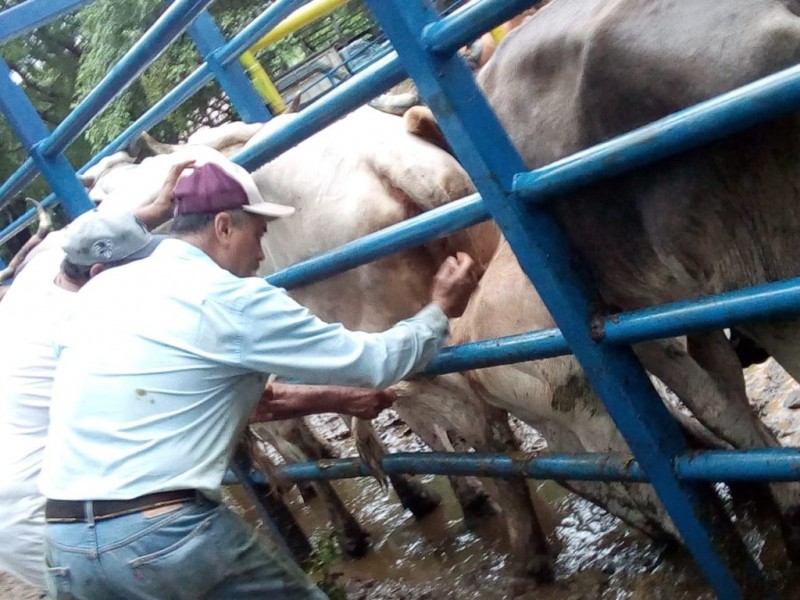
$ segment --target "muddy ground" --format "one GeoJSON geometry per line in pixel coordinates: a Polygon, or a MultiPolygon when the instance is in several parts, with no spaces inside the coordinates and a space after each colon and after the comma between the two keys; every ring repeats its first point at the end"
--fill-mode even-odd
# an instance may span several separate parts
{"type": "MultiPolygon", "coordinates": [[[[683,553],[669,552],[628,531],[617,519],[550,482],[532,483],[531,487],[544,501],[539,507],[552,544],[559,547],[555,584],[539,585],[507,576],[504,542],[492,533],[501,530],[500,522],[489,522],[476,532],[467,530],[445,477],[430,476],[422,478],[445,498],[442,507],[419,522],[401,508],[393,492],[383,493],[372,479],[336,481],[337,490],[371,536],[372,548],[366,557],[355,561],[331,556],[316,577],[326,576],[337,590],[333,598],[359,600],[668,600],[710,600],[714,598],[695,566],[683,553]]],[[[763,419],[778,432],[783,444],[800,446],[800,388],[772,362],[747,370],[748,391],[763,419]]],[[[744,522],[745,538],[753,551],[771,565],[767,570],[782,600],[800,599],[800,570],[790,567],[779,557],[778,532],[744,522]]],[[[424,446],[389,410],[376,420],[376,428],[390,451],[425,450],[424,446]]],[[[325,546],[330,537],[323,507],[313,503],[309,508],[296,495],[292,502],[293,510],[315,544],[325,546]]],[[[355,453],[347,431],[336,416],[319,416],[312,419],[345,456],[355,453]]],[[[42,597],[37,590],[0,573],[0,600],[34,600],[42,597]]],[[[519,426],[529,451],[540,451],[543,442],[531,431],[519,426]]]]}

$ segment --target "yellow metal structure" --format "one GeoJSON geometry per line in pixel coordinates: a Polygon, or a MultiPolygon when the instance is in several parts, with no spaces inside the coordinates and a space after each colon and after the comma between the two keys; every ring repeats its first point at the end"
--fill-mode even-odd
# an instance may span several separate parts
{"type": "Polygon", "coordinates": [[[274,114],[279,114],[285,111],[286,107],[276,87],[265,70],[255,58],[254,53],[311,23],[329,14],[338,8],[348,3],[351,0],[316,0],[296,10],[277,26],[262,38],[240,57],[240,62],[251,79],[258,93],[266,100],[274,114]]]}
{"type": "Polygon", "coordinates": [[[251,51],[246,51],[240,58],[241,63],[257,91],[268,104],[273,115],[280,114],[286,110],[286,106],[276,87],[265,70],[257,60],[251,51]]]}
{"type": "Polygon", "coordinates": [[[249,49],[253,52],[256,52],[274,42],[323,17],[349,2],[351,0],[315,0],[297,9],[276,27],[268,33],[249,49]]]}
{"type": "Polygon", "coordinates": [[[501,25],[491,30],[490,34],[495,43],[498,44],[506,34],[507,32],[504,26],[501,25]]]}

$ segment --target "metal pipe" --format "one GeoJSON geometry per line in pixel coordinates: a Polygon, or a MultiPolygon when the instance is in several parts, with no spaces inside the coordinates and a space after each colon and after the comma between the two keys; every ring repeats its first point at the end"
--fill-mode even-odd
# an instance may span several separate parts
{"type": "Polygon", "coordinates": [[[250,52],[256,52],[272,43],[285,37],[305,26],[329,14],[338,8],[350,2],[350,0],[315,0],[297,9],[273,29],[250,47],[250,52]]]}
{"type": "Polygon", "coordinates": [[[0,12],[0,44],[4,44],[63,15],[71,12],[90,2],[92,0],[29,0],[0,12]]]}
{"type": "Polygon", "coordinates": [[[276,27],[296,9],[304,4],[304,0],[278,0],[272,4],[246,27],[230,40],[228,44],[219,52],[218,59],[221,64],[226,64],[231,61],[236,60],[267,32],[276,27]]]}
{"type": "MultiPolygon", "coordinates": [[[[179,106],[206,84],[214,78],[207,65],[203,64],[179,85],[146,112],[121,134],[77,171],[83,173],[96,164],[103,158],[127,146],[137,135],[149,129],[160,121],[166,113],[170,112],[179,106]]],[[[35,210],[29,210],[10,224],[0,232],[0,245],[4,244],[20,232],[28,225],[35,220],[37,215],[35,210]]],[[[58,201],[54,194],[50,194],[43,201],[43,206],[51,206],[58,201]]]]}
{"type": "MultiPolygon", "coordinates": [[[[574,481],[617,481],[648,482],[649,478],[630,454],[612,453],[558,454],[554,455],[513,457],[505,454],[426,452],[391,453],[383,458],[382,467],[387,474],[424,474],[502,478],[523,477],[539,480],[574,481]]],[[[677,456],[674,462],[676,475],[683,481],[704,482],[761,481],[800,481],[800,448],[770,448],[749,450],[709,451],[690,456],[677,456]]],[[[281,477],[293,482],[363,477],[372,475],[368,468],[357,458],[339,459],[281,465],[276,467],[281,477]]],[[[251,479],[259,480],[256,473],[251,479]]]]}
{"type": "Polygon", "coordinates": [[[422,43],[429,51],[440,56],[448,56],[453,54],[466,44],[478,38],[484,33],[512,18],[524,10],[538,3],[542,0],[483,0],[469,4],[458,9],[447,16],[425,27],[421,36],[422,43]]]}
{"type": "Polygon", "coordinates": [[[303,110],[303,119],[276,126],[269,137],[232,157],[233,161],[252,172],[273,158],[366,102],[382,91],[402,81],[406,76],[403,67],[395,53],[377,61],[327,94],[323,99],[313,103],[303,110]]]}
{"type": "MultiPolygon", "coordinates": [[[[681,301],[604,317],[594,329],[599,332],[598,339],[607,344],[628,345],[650,340],[736,325],[757,320],[788,318],[800,314],[800,277],[788,280],[760,285],[690,301],[681,301]]],[[[479,341],[443,349],[422,373],[429,376],[571,354],[566,341],[557,327],[496,339],[479,341]]]]}
{"type": "Polygon", "coordinates": [[[426,242],[449,234],[487,219],[488,215],[479,196],[475,194],[468,197],[427,212],[409,221],[401,222],[344,245],[335,250],[304,261],[270,275],[265,279],[273,285],[289,289],[317,281],[341,272],[367,263],[392,253],[411,248],[426,242]]]}
{"type": "Polygon", "coordinates": [[[127,146],[137,136],[143,132],[148,130],[162,120],[165,115],[173,111],[187,100],[206,84],[213,80],[213,74],[208,65],[204,63],[191,74],[180,84],[149,109],[121,134],[96,155],[80,169],[79,174],[84,172],[96,164],[103,158],[127,146]]]}
{"type": "Polygon", "coordinates": [[[41,151],[44,156],[51,156],[61,151],[77,137],[95,117],[101,114],[111,101],[126,89],[141,72],[160,55],[171,42],[186,29],[195,17],[210,4],[212,0],[177,0],[174,4],[170,5],[158,20],[106,75],[96,87],[90,92],[41,145],[41,151]]]}

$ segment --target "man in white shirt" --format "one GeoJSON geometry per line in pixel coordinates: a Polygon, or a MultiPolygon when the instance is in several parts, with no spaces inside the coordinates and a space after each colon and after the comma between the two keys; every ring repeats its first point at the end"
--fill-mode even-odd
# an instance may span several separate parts
{"type": "MultiPolygon", "coordinates": [[[[91,211],[78,218],[66,229],[63,252],[58,246],[37,254],[17,277],[0,304],[0,330],[5,341],[0,347],[0,435],[4,449],[0,456],[0,536],[4,541],[0,548],[0,569],[43,589],[44,585],[44,498],[36,486],[48,429],[51,391],[56,362],[53,341],[54,330],[73,310],[77,290],[91,278],[107,268],[142,258],[150,253],[160,240],[153,237],[143,224],[155,227],[170,217],[170,203],[162,200],[139,210],[137,214],[91,211]]],[[[180,170],[176,169],[169,187],[170,192],[180,170]]]]}
{"type": "Polygon", "coordinates": [[[260,241],[269,220],[290,215],[293,209],[264,202],[248,173],[232,163],[208,163],[179,181],[174,192],[173,239],[164,240],[148,259],[105,273],[82,288],[80,304],[59,339],[61,351],[53,393],[52,425],[39,486],[47,498],[47,586],[53,597],[108,598],[325,598],[288,556],[215,501],[236,439],[259,401],[278,419],[281,404],[263,391],[269,373],[301,383],[385,387],[422,368],[445,342],[448,318],[460,315],[475,285],[471,259],[465,255],[447,258],[434,281],[431,304],[411,318],[380,334],[353,333],[339,324],[323,323],[279,289],[254,276],[263,257],[260,241]]]}
{"type": "MultiPolygon", "coordinates": [[[[5,541],[0,547],[0,571],[5,571],[44,590],[44,498],[36,485],[47,437],[52,386],[57,360],[54,348],[54,331],[71,313],[78,297],[75,293],[92,277],[105,269],[149,255],[159,240],[153,238],[141,224],[152,230],[172,217],[171,193],[180,173],[194,161],[188,161],[174,166],[157,200],[137,210],[134,215],[108,211],[86,213],[57,235],[66,239],[31,257],[29,263],[21,270],[0,305],[0,330],[8,343],[0,344],[0,437],[4,444],[4,452],[0,454],[0,535],[5,541]]],[[[270,404],[262,403],[258,419],[286,418],[311,412],[340,411],[369,419],[391,404],[394,395],[380,390],[313,386],[272,385],[263,394],[271,398],[270,404]]]]}

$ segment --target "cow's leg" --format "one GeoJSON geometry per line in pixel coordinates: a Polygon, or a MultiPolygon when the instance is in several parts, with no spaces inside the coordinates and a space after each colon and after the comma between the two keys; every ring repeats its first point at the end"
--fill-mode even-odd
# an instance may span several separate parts
{"type": "MultiPolygon", "coordinates": [[[[465,524],[468,529],[477,529],[482,522],[489,518],[500,514],[501,510],[495,503],[478,478],[469,476],[465,477],[447,476],[455,496],[461,507],[464,516],[465,524]]],[[[456,436],[451,437],[442,427],[438,426],[428,442],[423,435],[423,440],[433,451],[444,452],[468,452],[473,448],[456,436]]]]}
{"type": "Polygon", "coordinates": [[[783,320],[761,323],[752,323],[738,328],[751,338],[779,363],[796,381],[800,382],[800,320],[783,320]]]}
{"type": "MultiPolygon", "coordinates": [[[[469,395],[469,386],[461,374],[452,374],[431,379],[400,383],[392,387],[399,398],[394,407],[400,417],[432,450],[440,452],[469,451],[472,447],[472,440],[481,439],[482,417],[476,410],[474,394],[469,395]]],[[[486,519],[500,513],[499,509],[478,479],[474,477],[448,477],[453,491],[462,509],[467,527],[473,529],[486,519]]]]}
{"type": "MultiPolygon", "coordinates": [[[[735,353],[721,331],[707,334],[691,336],[688,344],[691,354],[675,340],[665,340],[640,344],[634,348],[646,368],[663,381],[708,429],[737,448],[760,448],[781,446],[774,435],[758,418],[751,408],[746,395],[743,375],[735,353]]],[[[800,560],[800,484],[775,483],[769,486],[780,511],[782,530],[788,554],[793,561],[800,560]]]]}
{"type": "MultiPolygon", "coordinates": [[[[302,449],[306,456],[313,456],[322,459],[334,459],[339,457],[333,446],[316,434],[315,430],[303,419],[290,419],[281,428],[281,437],[287,441],[302,449]]],[[[296,482],[297,488],[305,504],[310,504],[317,496],[317,490],[311,481],[296,482]]]]}
{"type": "MultiPolygon", "coordinates": [[[[369,535],[351,514],[329,481],[322,480],[313,483],[316,493],[325,505],[330,517],[337,540],[343,551],[350,556],[359,557],[365,554],[369,545],[369,535]]],[[[301,431],[308,426],[300,419],[261,424],[259,428],[268,435],[269,442],[288,463],[322,460],[321,450],[313,444],[309,445],[310,438],[301,431]],[[288,440],[299,442],[297,446],[288,440]]]]}
{"type": "MultiPolygon", "coordinates": [[[[678,534],[651,485],[638,483],[581,481],[558,481],[559,485],[601,507],[647,537],[660,541],[677,541],[678,534]]],[[[603,451],[629,452],[620,435],[619,443],[601,448],[597,448],[597,441],[607,439],[608,425],[601,423],[610,421],[610,416],[604,412],[596,415],[591,422],[598,426],[578,432],[559,425],[555,419],[548,422],[546,436],[548,444],[548,452],[555,454],[578,454],[603,451]]]]}
{"type": "Polygon", "coordinates": [[[353,433],[358,451],[360,457],[369,467],[383,487],[387,478],[397,494],[402,506],[409,511],[418,519],[422,518],[437,508],[441,502],[441,497],[435,492],[413,477],[403,474],[385,475],[381,465],[382,458],[386,455],[386,449],[374,429],[370,421],[356,419],[342,415],[343,419],[353,433]]]}
{"type": "Polygon", "coordinates": [[[365,555],[369,547],[369,533],[363,529],[347,508],[329,481],[316,482],[317,490],[328,511],[340,548],[350,557],[361,557],[365,555]]]}
{"type": "MultiPolygon", "coordinates": [[[[516,477],[505,480],[498,479],[493,482],[500,498],[507,529],[512,569],[520,575],[531,576],[540,582],[553,581],[553,557],[548,546],[545,533],[531,498],[526,478],[516,477]]],[[[508,422],[507,411],[485,404],[486,421],[484,444],[475,444],[475,450],[500,453],[516,453],[520,451],[519,443],[508,422]]]]}

